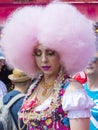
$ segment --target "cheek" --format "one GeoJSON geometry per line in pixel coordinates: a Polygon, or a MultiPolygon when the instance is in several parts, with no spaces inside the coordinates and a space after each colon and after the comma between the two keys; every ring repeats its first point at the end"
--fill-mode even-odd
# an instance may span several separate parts
{"type": "Polygon", "coordinates": [[[97,64],[94,68],[98,71],[98,66],[97,64]]]}
{"type": "Polygon", "coordinates": [[[52,65],[56,67],[60,66],[60,62],[59,58],[53,58],[51,61],[52,65]]]}
{"type": "Polygon", "coordinates": [[[3,66],[3,63],[0,63],[0,66],[3,66]]]}
{"type": "Polygon", "coordinates": [[[38,67],[40,67],[41,62],[40,59],[40,58],[35,58],[35,61],[38,67]]]}

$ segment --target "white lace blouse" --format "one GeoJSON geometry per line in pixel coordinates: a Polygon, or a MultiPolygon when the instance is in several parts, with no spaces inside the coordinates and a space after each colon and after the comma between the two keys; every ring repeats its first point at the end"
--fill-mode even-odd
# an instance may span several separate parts
{"type": "MultiPolygon", "coordinates": [[[[77,118],[90,117],[90,108],[91,108],[95,105],[92,99],[88,97],[84,89],[82,88],[80,89],[78,89],[72,92],[66,94],[66,92],[63,96],[62,101],[62,107],[64,111],[68,111],[68,117],[71,118],[77,118]]],[[[52,100],[52,97],[51,97],[46,100],[40,105],[35,108],[36,111],[40,111],[44,110],[49,107],[50,104],[52,100]]]]}

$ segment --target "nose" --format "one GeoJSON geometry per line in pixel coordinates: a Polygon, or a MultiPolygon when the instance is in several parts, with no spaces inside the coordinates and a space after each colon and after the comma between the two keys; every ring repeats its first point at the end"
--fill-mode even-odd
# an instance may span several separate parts
{"type": "Polygon", "coordinates": [[[48,59],[47,58],[46,54],[44,52],[42,55],[42,62],[47,62],[48,59]]]}

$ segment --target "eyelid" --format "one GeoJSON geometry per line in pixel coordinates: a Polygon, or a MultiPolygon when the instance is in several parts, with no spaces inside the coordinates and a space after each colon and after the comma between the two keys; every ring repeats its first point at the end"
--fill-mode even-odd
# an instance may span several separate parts
{"type": "Polygon", "coordinates": [[[42,52],[40,51],[42,50],[36,49],[34,50],[34,54],[32,55],[37,56],[41,56],[42,52]]]}
{"type": "Polygon", "coordinates": [[[46,50],[46,54],[50,55],[54,55],[55,53],[55,51],[51,50],[46,50]]]}
{"type": "MultiPolygon", "coordinates": [[[[41,56],[43,52],[39,49],[36,48],[34,51],[33,57],[34,56],[41,56]]],[[[55,51],[54,50],[46,49],[45,52],[46,55],[49,56],[47,55],[51,56],[55,54],[55,51]]]]}

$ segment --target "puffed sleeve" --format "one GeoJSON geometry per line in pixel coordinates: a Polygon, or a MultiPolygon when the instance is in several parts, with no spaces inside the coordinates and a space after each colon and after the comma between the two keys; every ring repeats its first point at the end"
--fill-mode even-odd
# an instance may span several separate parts
{"type": "Polygon", "coordinates": [[[90,117],[90,108],[91,108],[95,105],[92,99],[88,96],[83,88],[79,89],[78,89],[72,92],[66,94],[66,91],[62,99],[62,106],[64,111],[68,111],[68,117],[71,118],[79,118],[90,117]]]}

